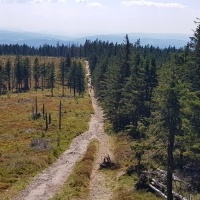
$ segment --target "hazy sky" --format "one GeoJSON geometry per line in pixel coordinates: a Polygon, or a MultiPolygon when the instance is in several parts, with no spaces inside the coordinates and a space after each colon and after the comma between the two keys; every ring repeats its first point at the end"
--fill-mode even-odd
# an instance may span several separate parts
{"type": "Polygon", "coordinates": [[[23,31],[50,33],[64,35],[74,35],[120,33],[140,32],[153,33],[192,33],[191,29],[195,29],[196,26],[193,21],[198,17],[200,17],[200,0],[120,0],[0,0],[0,29],[19,30],[25,30],[23,31]]]}

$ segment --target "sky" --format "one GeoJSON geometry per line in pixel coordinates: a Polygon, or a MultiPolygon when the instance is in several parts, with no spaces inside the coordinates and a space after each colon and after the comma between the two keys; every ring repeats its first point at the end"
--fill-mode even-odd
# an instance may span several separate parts
{"type": "Polygon", "coordinates": [[[121,0],[0,0],[0,30],[6,30],[25,31],[32,32],[53,34],[71,36],[78,36],[104,34],[129,33],[175,33],[192,34],[192,30],[196,29],[195,21],[198,16],[200,19],[200,0],[121,0]]]}

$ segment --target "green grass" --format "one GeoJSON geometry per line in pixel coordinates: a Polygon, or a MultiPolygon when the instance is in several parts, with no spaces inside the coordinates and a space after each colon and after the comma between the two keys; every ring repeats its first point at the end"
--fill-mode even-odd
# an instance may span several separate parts
{"type": "Polygon", "coordinates": [[[98,142],[97,140],[93,140],[89,145],[85,154],[82,160],[76,164],[72,173],[67,180],[62,188],[59,193],[55,195],[55,197],[51,200],[69,200],[75,198],[83,199],[87,199],[89,192],[90,178],[92,171],[95,158],[98,148],[98,142]]]}

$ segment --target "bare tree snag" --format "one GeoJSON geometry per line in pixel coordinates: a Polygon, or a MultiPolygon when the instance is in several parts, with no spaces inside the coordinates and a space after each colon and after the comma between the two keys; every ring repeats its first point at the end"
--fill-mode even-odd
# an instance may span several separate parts
{"type": "Polygon", "coordinates": [[[51,114],[49,112],[49,124],[51,124],[51,114]]]}
{"type": "Polygon", "coordinates": [[[61,129],[61,109],[62,103],[61,105],[61,101],[60,99],[59,110],[59,129],[61,129]]]}
{"type": "Polygon", "coordinates": [[[47,112],[46,115],[46,126],[45,131],[49,130],[48,129],[48,121],[47,112]]]}
{"type": "Polygon", "coordinates": [[[37,108],[37,97],[36,95],[35,102],[35,113],[37,117],[38,106],[37,108]]]}
{"type": "Polygon", "coordinates": [[[43,116],[43,119],[45,119],[45,107],[43,102],[42,112],[43,116]]]}

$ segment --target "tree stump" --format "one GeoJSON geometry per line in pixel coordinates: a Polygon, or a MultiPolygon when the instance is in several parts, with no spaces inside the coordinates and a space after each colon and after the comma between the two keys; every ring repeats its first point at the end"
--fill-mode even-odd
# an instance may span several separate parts
{"type": "Polygon", "coordinates": [[[107,168],[109,168],[113,166],[113,162],[112,164],[109,154],[108,156],[104,157],[104,159],[102,163],[100,165],[100,169],[107,168]]]}

